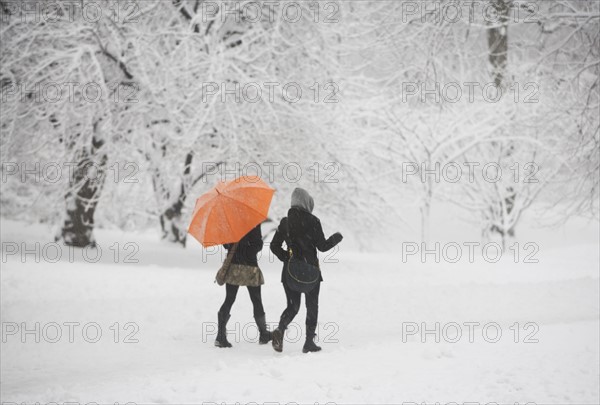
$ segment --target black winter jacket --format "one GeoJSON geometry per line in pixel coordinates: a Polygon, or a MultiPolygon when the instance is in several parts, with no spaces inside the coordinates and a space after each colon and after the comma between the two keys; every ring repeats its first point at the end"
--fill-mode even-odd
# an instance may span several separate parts
{"type": "MultiPolygon", "coordinates": [[[[231,264],[239,264],[258,267],[257,255],[262,249],[263,245],[261,228],[260,224],[245,235],[238,243],[238,246],[232,260],[231,264]]],[[[233,244],[225,244],[223,245],[228,251],[232,248],[233,244]]]]}
{"type": "Polygon", "coordinates": [[[319,266],[317,254],[317,250],[324,252],[329,250],[336,246],[342,239],[341,234],[337,233],[326,239],[319,219],[311,213],[299,207],[292,207],[288,212],[288,216],[282,219],[272,240],[270,245],[270,249],[278,259],[284,262],[281,281],[284,282],[284,273],[287,262],[289,259],[289,252],[283,249],[283,242],[285,242],[295,258],[304,259],[306,262],[315,266],[319,266]]]}

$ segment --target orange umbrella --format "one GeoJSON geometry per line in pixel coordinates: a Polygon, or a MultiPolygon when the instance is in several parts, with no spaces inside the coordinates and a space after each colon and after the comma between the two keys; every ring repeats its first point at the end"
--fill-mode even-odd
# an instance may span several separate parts
{"type": "Polygon", "coordinates": [[[266,219],[274,191],[259,176],[244,176],[227,182],[220,182],[212,189],[197,199],[188,232],[205,247],[228,243],[238,242],[245,234],[266,219]]]}

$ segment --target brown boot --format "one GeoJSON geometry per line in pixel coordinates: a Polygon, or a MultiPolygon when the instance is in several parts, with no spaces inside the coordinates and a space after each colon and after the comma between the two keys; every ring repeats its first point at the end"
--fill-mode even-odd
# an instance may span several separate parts
{"type": "Polygon", "coordinates": [[[283,346],[283,342],[284,332],[278,328],[272,332],[272,345],[273,349],[277,352],[282,352],[283,346]]]}

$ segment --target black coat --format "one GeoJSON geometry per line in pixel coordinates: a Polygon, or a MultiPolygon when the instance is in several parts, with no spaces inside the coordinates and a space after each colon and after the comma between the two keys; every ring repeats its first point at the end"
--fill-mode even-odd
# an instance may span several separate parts
{"type": "MultiPolygon", "coordinates": [[[[263,244],[260,224],[245,235],[238,243],[238,246],[232,260],[231,264],[239,264],[258,267],[257,254],[262,250],[263,244]]],[[[225,244],[224,246],[228,251],[232,248],[233,244],[225,244]]]]}
{"type": "Polygon", "coordinates": [[[288,216],[283,218],[280,223],[270,245],[270,249],[278,259],[284,262],[281,281],[284,282],[284,275],[285,267],[289,258],[289,251],[283,249],[283,242],[285,242],[295,258],[303,259],[308,263],[318,267],[319,265],[317,254],[317,250],[324,252],[329,250],[336,246],[342,239],[341,234],[337,233],[326,239],[319,219],[311,213],[303,209],[296,207],[292,207],[288,212],[288,216]]]}

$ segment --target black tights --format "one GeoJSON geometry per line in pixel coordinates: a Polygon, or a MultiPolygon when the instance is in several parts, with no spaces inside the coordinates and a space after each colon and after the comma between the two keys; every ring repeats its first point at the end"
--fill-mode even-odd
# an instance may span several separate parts
{"type": "MultiPolygon", "coordinates": [[[[247,287],[253,306],[254,310],[254,318],[259,317],[264,315],[264,310],[261,297],[261,287],[259,286],[256,287],[248,286],[247,287]]],[[[239,287],[238,285],[226,284],[226,297],[224,302],[219,311],[222,314],[228,315],[235,301],[239,287]]]]}
{"type": "MultiPolygon", "coordinates": [[[[305,301],[307,312],[306,319],[307,339],[313,338],[315,334],[318,318],[318,305],[320,286],[320,281],[311,291],[305,294],[305,301]]],[[[284,331],[297,314],[299,310],[301,301],[301,293],[290,289],[284,282],[283,284],[286,296],[287,306],[280,317],[279,329],[284,331]]]]}

